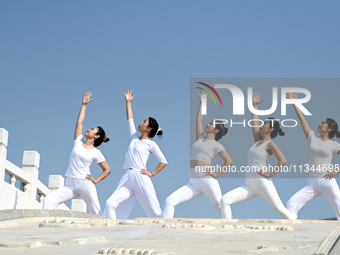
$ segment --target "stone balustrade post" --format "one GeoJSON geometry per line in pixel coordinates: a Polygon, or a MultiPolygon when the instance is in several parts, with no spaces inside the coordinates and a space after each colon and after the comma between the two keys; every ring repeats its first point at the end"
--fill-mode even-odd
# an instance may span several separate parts
{"type": "MultiPolygon", "coordinates": [[[[48,186],[48,187],[51,193],[52,192],[57,189],[64,186],[64,182],[65,180],[63,176],[59,175],[49,175],[48,186]]],[[[48,195],[49,194],[45,194],[45,196],[41,196],[39,199],[41,204],[43,201],[46,195],[48,195]]]]}
{"type": "MultiPolygon", "coordinates": [[[[4,193],[5,171],[5,167],[7,154],[8,136],[8,132],[6,129],[2,128],[0,128],[0,200],[6,199],[3,197],[2,197],[4,193]]],[[[0,203],[0,210],[3,209],[5,209],[5,203],[1,202],[3,203],[0,203]]]]}
{"type": "Polygon", "coordinates": [[[38,179],[40,159],[40,155],[38,152],[34,151],[24,151],[23,155],[22,170],[23,170],[30,174],[31,178],[30,177],[30,182],[31,183],[23,185],[27,188],[27,209],[33,209],[36,200],[38,183],[38,179]]]}
{"type": "Polygon", "coordinates": [[[73,199],[71,205],[71,210],[74,211],[85,212],[85,214],[87,210],[87,206],[83,199],[73,199]]]}
{"type": "Polygon", "coordinates": [[[49,188],[51,192],[59,188],[64,186],[64,182],[65,180],[63,176],[59,175],[49,175],[48,188],[49,188]]]}

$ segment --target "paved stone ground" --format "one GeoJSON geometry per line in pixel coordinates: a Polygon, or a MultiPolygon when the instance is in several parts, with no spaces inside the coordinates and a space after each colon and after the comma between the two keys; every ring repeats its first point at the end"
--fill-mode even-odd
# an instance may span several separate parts
{"type": "MultiPolygon", "coordinates": [[[[149,219],[119,220],[115,221],[106,219],[102,217],[87,218],[75,217],[38,217],[20,218],[0,221],[0,254],[51,254],[55,255],[62,254],[109,254],[169,254],[197,255],[224,254],[255,254],[260,253],[296,255],[307,254],[314,254],[321,247],[327,247],[322,252],[329,251],[337,239],[340,231],[340,223],[336,221],[284,220],[233,220],[211,219],[149,219]]],[[[331,254],[340,254],[337,245],[331,250],[331,254]]]]}

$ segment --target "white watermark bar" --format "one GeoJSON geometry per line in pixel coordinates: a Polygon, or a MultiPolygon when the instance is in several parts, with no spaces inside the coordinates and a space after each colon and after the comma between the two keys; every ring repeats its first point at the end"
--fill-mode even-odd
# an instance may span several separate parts
{"type": "Polygon", "coordinates": [[[340,119],[337,105],[340,88],[340,78],[334,78],[330,79],[322,78],[190,78],[190,133],[191,163],[190,176],[200,178],[246,178],[250,177],[301,178],[313,177],[322,178],[338,178],[340,159],[340,145],[336,135],[339,130],[335,130],[332,136],[329,130],[333,130],[328,119],[339,123],[340,119]],[[315,146],[321,146],[328,156],[324,158],[313,153],[315,146]],[[323,122],[329,125],[322,129],[323,122]],[[311,146],[312,140],[318,144],[311,146]]]}

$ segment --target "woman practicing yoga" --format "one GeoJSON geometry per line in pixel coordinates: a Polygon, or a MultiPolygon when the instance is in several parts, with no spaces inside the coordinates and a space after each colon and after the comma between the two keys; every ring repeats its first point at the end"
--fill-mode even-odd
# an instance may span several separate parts
{"type": "MultiPolygon", "coordinates": [[[[116,208],[122,203],[132,197],[136,196],[148,217],[159,217],[161,214],[161,210],[152,181],[151,181],[150,177],[154,176],[160,172],[167,164],[167,161],[157,144],[150,139],[157,135],[161,135],[163,133],[155,119],[150,117],[144,120],[138,127],[139,135],[136,131],[134,123],[131,102],[135,96],[130,95],[132,91],[127,90],[122,94],[125,96],[127,117],[129,128],[131,141],[125,156],[124,168],[126,171],[119,183],[117,188],[106,202],[104,216],[114,219],[116,219],[116,208]],[[160,162],[156,168],[151,172],[146,170],[146,165],[148,158],[153,153],[160,162]]],[[[123,213],[125,219],[128,216],[132,207],[124,209],[123,213]]]]}
{"type": "MultiPolygon", "coordinates": [[[[257,115],[252,113],[253,125],[252,130],[255,143],[248,151],[248,169],[252,171],[246,171],[245,180],[245,185],[232,190],[224,195],[221,200],[221,209],[223,218],[232,219],[232,214],[230,204],[239,203],[258,196],[261,195],[268,202],[271,207],[285,219],[292,219],[293,217],[289,211],[283,204],[271,179],[282,167],[287,162],[283,154],[272,140],[278,133],[281,137],[285,134],[280,127],[279,123],[273,118],[268,118],[264,124],[259,128],[257,115]],[[270,173],[266,171],[267,165],[269,158],[273,153],[278,161],[274,171],[270,173]]],[[[256,110],[258,105],[262,101],[258,92],[253,95],[253,105],[256,110]]]]}
{"type": "Polygon", "coordinates": [[[83,96],[82,105],[78,118],[75,130],[74,139],[74,145],[70,157],[68,170],[65,175],[66,177],[66,182],[64,187],[52,192],[45,197],[43,201],[43,209],[54,209],[62,203],[80,196],[85,202],[91,214],[101,215],[100,206],[95,185],[106,177],[110,173],[110,169],[102,153],[96,148],[103,142],[109,141],[105,134],[104,130],[99,126],[88,129],[84,135],[85,139],[82,134],[86,108],[88,103],[92,101],[91,97],[92,93],[88,92],[83,96]],[[90,173],[90,166],[95,161],[102,169],[103,171],[95,180],[90,173]]]}
{"type": "MultiPolygon", "coordinates": [[[[338,124],[332,119],[328,118],[321,123],[316,131],[320,134],[320,138],[316,136],[309,126],[300,109],[294,104],[295,111],[300,121],[302,129],[308,141],[308,163],[305,168],[310,172],[308,174],[307,185],[291,197],[287,203],[287,207],[296,220],[299,211],[306,203],[322,194],[324,195],[332,207],[338,220],[340,220],[340,194],[339,187],[336,181],[333,177],[340,172],[338,167],[332,167],[331,163],[333,156],[340,153],[340,144],[330,139],[336,136],[338,138],[340,137],[340,133],[338,130],[338,124]]],[[[290,99],[297,99],[296,93],[287,93],[287,97],[290,99]]]]}
{"type": "Polygon", "coordinates": [[[175,206],[188,201],[203,194],[208,198],[218,212],[220,213],[220,200],[222,196],[219,183],[215,178],[223,174],[223,171],[215,172],[211,172],[211,160],[218,154],[225,162],[223,168],[229,167],[232,163],[232,160],[222,145],[217,141],[229,132],[228,131],[223,124],[212,122],[207,125],[205,129],[205,135],[203,129],[202,100],[209,100],[206,93],[202,91],[199,95],[200,101],[200,106],[197,114],[196,123],[196,137],[197,141],[192,145],[190,160],[190,182],[174,192],[166,199],[162,217],[165,218],[173,218],[174,214],[175,206]]]}

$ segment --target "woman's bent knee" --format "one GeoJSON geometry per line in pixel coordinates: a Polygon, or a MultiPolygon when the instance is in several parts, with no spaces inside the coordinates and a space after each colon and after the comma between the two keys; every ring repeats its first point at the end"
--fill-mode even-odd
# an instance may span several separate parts
{"type": "Polygon", "coordinates": [[[221,204],[225,204],[228,205],[232,204],[232,201],[230,197],[228,196],[223,196],[221,199],[221,204]]]}

